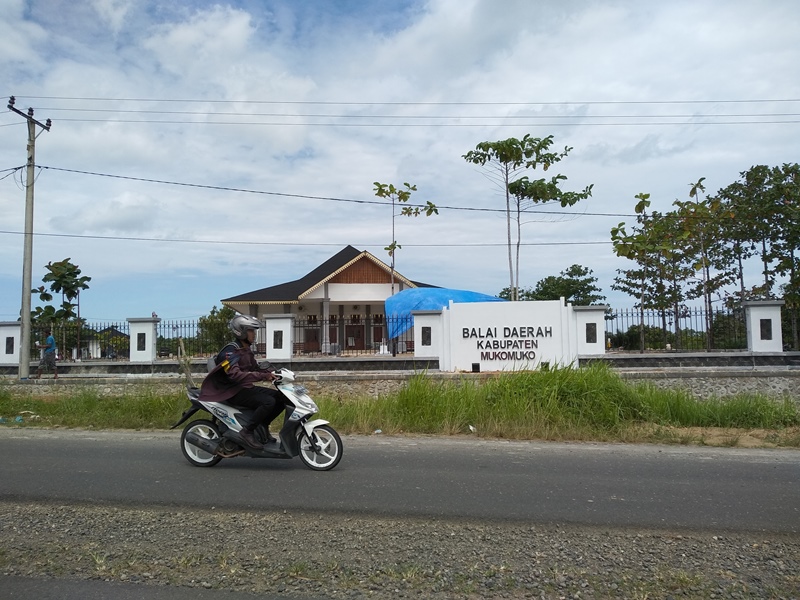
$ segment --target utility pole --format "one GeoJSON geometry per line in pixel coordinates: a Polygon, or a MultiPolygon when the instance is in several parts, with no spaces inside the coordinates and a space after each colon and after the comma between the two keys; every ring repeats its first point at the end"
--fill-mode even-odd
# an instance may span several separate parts
{"type": "Polygon", "coordinates": [[[47,119],[45,125],[33,118],[34,108],[28,108],[27,114],[15,108],[15,97],[11,96],[8,105],[8,109],[18,114],[27,120],[28,125],[26,198],[24,244],[21,319],[22,324],[19,353],[19,379],[28,379],[30,371],[31,321],[32,261],[33,239],[34,191],[35,168],[35,141],[41,131],[37,134],[36,125],[49,132],[52,120],[47,119]]]}

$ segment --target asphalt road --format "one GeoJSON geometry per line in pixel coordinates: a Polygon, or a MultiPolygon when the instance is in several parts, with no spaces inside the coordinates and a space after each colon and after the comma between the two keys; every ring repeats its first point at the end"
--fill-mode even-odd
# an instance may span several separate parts
{"type": "Polygon", "coordinates": [[[781,450],[577,443],[507,442],[464,438],[345,436],[345,456],[335,470],[317,474],[295,460],[229,459],[212,468],[193,468],[181,455],[178,432],[99,432],[0,428],[0,501],[45,501],[264,510],[282,509],[401,516],[428,516],[512,521],[703,530],[800,533],[800,451],[781,450]]]}

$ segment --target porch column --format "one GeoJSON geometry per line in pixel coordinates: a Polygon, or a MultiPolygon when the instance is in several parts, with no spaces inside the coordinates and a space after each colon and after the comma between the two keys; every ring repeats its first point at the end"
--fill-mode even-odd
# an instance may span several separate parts
{"type": "Polygon", "coordinates": [[[322,318],[320,324],[321,329],[322,329],[320,337],[320,350],[322,354],[330,354],[330,338],[329,334],[330,326],[330,299],[326,297],[321,301],[321,308],[322,318]]]}

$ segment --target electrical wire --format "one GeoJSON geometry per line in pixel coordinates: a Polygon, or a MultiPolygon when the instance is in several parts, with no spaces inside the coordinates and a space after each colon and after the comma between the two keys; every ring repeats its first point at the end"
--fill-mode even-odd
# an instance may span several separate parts
{"type": "MultiPolygon", "coordinates": [[[[69,107],[49,106],[36,109],[57,112],[106,113],[140,115],[183,115],[197,117],[234,117],[238,120],[204,120],[100,118],[62,118],[61,122],[154,124],[175,125],[225,125],[309,127],[430,127],[591,126],[617,127],[623,126],[717,125],[791,124],[800,122],[800,113],[795,112],[662,114],[604,114],[465,115],[439,114],[389,115],[268,112],[233,112],[87,107],[69,107]],[[239,120],[254,117],[289,119],[277,121],[239,120]],[[308,119],[327,119],[308,123],[308,119]],[[611,122],[598,122],[609,118],[611,122]]],[[[676,106],[725,104],[752,105],[800,102],[796,99],[632,101],[538,102],[348,102],[324,101],[234,100],[113,98],[46,96],[20,96],[28,99],[110,103],[114,102],[210,104],[217,105],[284,106],[302,106],[371,108],[384,107],[420,108],[441,107],[504,107],[508,109],[523,107],[618,106],[676,106]]]]}
{"type": "MultiPolygon", "coordinates": [[[[176,243],[214,245],[274,246],[293,247],[342,247],[352,243],[319,242],[315,243],[289,242],[262,242],[258,241],[189,239],[113,236],[46,233],[33,233],[34,237],[42,237],[101,240],[119,241],[176,243]]],[[[436,244],[428,243],[422,244],[404,243],[402,247],[432,248],[507,247],[507,242],[480,242],[478,243],[458,243],[436,244]]],[[[521,242],[520,246],[569,246],[592,245],[609,245],[612,241],[606,240],[604,241],[574,241],[538,242],[521,242]]],[[[0,230],[0,235],[24,235],[24,232],[0,230]]],[[[358,244],[359,246],[369,248],[378,248],[379,244],[358,244]]]]}
{"type": "Polygon", "coordinates": [[[637,101],[615,100],[560,101],[522,102],[443,101],[431,102],[422,101],[372,102],[291,100],[225,100],[205,99],[127,98],[76,97],[60,96],[16,96],[17,100],[24,98],[32,99],[117,102],[159,102],[170,103],[175,102],[221,104],[253,104],[276,105],[280,104],[297,105],[373,106],[557,106],[580,105],[674,105],[697,104],[754,104],[800,102],[800,98],[795,99],[729,99],[689,100],[660,100],[651,101],[645,100],[637,101]]]}
{"type": "MultiPolygon", "coordinates": [[[[323,196],[317,196],[257,190],[181,182],[109,174],[41,165],[37,165],[37,168],[86,175],[152,183],[213,190],[304,199],[320,200],[367,205],[387,206],[386,201],[372,200],[361,200],[323,196]]],[[[459,211],[505,213],[505,209],[449,206],[443,205],[436,205],[436,209],[459,211]]],[[[533,209],[524,209],[519,212],[525,214],[544,214],[560,216],[567,216],[571,213],[533,209]]],[[[621,213],[600,213],[582,212],[580,215],[610,217],[635,217],[638,215],[621,213]]],[[[427,205],[414,204],[408,203],[407,206],[411,208],[427,208],[427,205]]]]}

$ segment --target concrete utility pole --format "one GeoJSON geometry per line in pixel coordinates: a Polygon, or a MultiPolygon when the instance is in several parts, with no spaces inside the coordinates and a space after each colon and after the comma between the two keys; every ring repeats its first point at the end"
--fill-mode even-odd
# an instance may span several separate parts
{"type": "Polygon", "coordinates": [[[26,119],[28,127],[26,198],[24,245],[21,315],[22,326],[21,331],[19,354],[19,379],[28,379],[30,372],[31,321],[32,260],[33,236],[34,192],[35,166],[35,143],[37,136],[36,125],[49,132],[52,120],[48,119],[44,125],[33,118],[34,110],[30,107],[26,114],[14,107],[15,99],[12,95],[9,101],[8,108],[26,119]]]}

